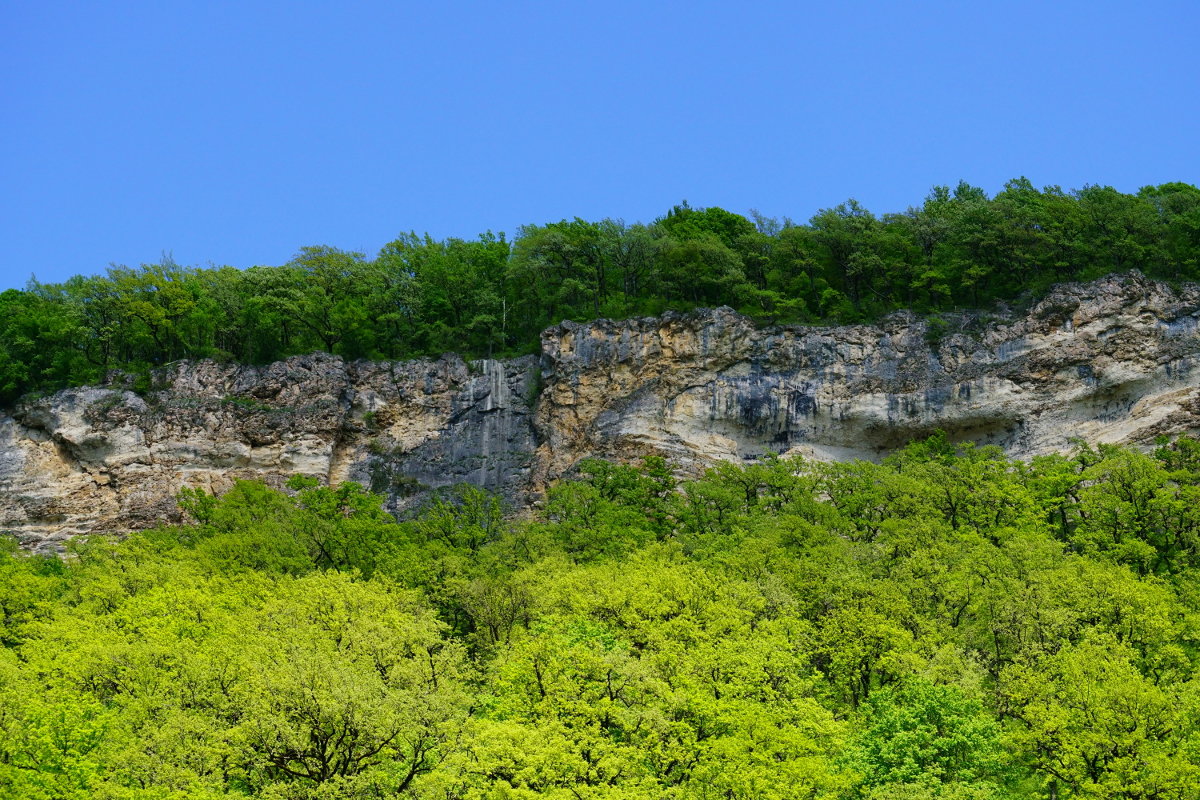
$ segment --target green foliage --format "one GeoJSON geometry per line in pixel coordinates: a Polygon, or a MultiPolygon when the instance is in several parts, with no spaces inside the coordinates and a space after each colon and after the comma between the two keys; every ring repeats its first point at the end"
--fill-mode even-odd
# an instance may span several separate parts
{"type": "Polygon", "coordinates": [[[880,463],[825,464],[772,456],[751,465],[724,464],[681,484],[662,458],[631,466],[588,460],[528,518],[505,518],[497,499],[469,486],[444,491],[412,519],[399,523],[381,510],[380,499],[352,482],[332,488],[298,476],[282,491],[243,481],[219,497],[188,489],[179,498],[192,524],[76,543],[65,559],[0,552],[0,796],[18,798],[570,798],[1006,800],[1010,798],[1191,798],[1200,779],[1200,598],[1191,512],[1199,483],[1196,440],[1163,441],[1153,456],[1107,445],[1023,464],[937,434],[880,463]]]}
{"type": "MultiPolygon", "coordinates": [[[[1200,279],[1200,189],[1178,182],[1143,188],[1135,196],[1097,185],[1066,193],[1056,186],[1039,189],[1023,178],[1010,181],[995,197],[965,183],[934,187],[921,205],[898,214],[875,215],[852,199],[817,213],[804,224],[681,204],[650,224],[575,219],[521,227],[512,241],[490,231],[470,240],[404,233],[373,257],[326,246],[303,247],[288,264],[247,269],[182,267],[169,259],[138,267],[113,266],[106,274],[0,293],[0,403],[10,403],[24,393],[101,380],[109,370],[123,370],[150,385],[149,370],[179,359],[212,358],[259,364],[320,349],[349,358],[394,359],[457,352],[470,359],[535,352],[542,329],[566,320],[624,317],[725,304],[766,323],[856,322],[902,308],[930,314],[1037,295],[1059,281],[1089,279],[1132,269],[1173,282],[1200,279]]],[[[926,335],[937,345],[948,325],[933,315],[926,335]]]]}
{"type": "Polygon", "coordinates": [[[894,795],[900,785],[917,785],[929,788],[934,796],[963,793],[964,788],[979,788],[979,796],[998,796],[998,789],[992,780],[1004,772],[1000,725],[978,700],[968,699],[958,687],[936,685],[917,679],[898,689],[883,690],[873,695],[863,711],[863,725],[849,751],[849,763],[863,775],[862,788],[874,796],[894,795]]]}

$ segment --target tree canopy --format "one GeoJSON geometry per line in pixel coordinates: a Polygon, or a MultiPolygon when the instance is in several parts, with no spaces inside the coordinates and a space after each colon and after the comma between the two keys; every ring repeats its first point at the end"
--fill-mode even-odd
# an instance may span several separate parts
{"type": "Polygon", "coordinates": [[[404,233],[373,257],[326,246],[303,247],[288,264],[245,269],[183,267],[171,261],[136,267],[114,266],[102,274],[0,294],[0,402],[10,402],[25,391],[99,381],[110,369],[138,373],[177,359],[212,358],[259,364],[320,349],[349,358],[397,359],[457,352],[471,358],[535,351],[541,329],[561,321],[657,314],[665,310],[725,304],[764,322],[856,322],[901,308],[929,313],[1040,294],[1055,282],[1091,279],[1131,268],[1165,280],[1200,280],[1200,190],[1183,182],[1149,186],[1132,195],[1099,185],[1068,192],[1054,186],[1039,189],[1021,177],[993,196],[971,185],[935,186],[921,204],[900,213],[876,215],[852,199],[797,222],[679,204],[650,224],[575,219],[521,227],[513,239],[489,232],[470,240],[404,233]]]}
{"type": "Polygon", "coordinates": [[[635,465],[584,462],[576,481],[559,484],[532,518],[505,518],[496,499],[468,486],[447,491],[412,519],[398,522],[380,510],[380,499],[349,483],[333,488],[296,478],[286,493],[245,482],[219,498],[193,490],[180,498],[192,524],[75,542],[64,559],[0,552],[0,794],[7,798],[496,798],[863,799],[1192,798],[1200,781],[1200,537],[1200,442],[1184,437],[1147,454],[1107,445],[1018,463],[993,448],[957,447],[936,436],[905,448],[884,463],[822,464],[787,457],[717,468],[681,484],[662,458],[635,465]]]}

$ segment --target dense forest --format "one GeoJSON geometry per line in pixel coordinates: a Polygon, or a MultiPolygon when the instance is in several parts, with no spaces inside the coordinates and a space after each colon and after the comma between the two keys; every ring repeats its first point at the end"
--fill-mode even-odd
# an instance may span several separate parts
{"type": "Polygon", "coordinates": [[[1148,454],[1108,446],[1018,463],[993,448],[956,448],[939,435],[876,463],[825,464],[778,458],[747,466],[724,464],[695,481],[677,484],[668,463],[650,458],[638,467],[586,461],[579,480],[558,485],[532,520],[506,520],[495,499],[466,487],[446,493],[411,520],[398,523],[354,483],[330,488],[295,479],[288,493],[245,482],[218,499],[193,490],[180,497],[194,524],[76,543],[66,559],[0,554],[0,795],[9,798],[472,798],[695,798],[699,800],[1103,798],[1182,800],[1195,797],[1200,774],[1200,442],[1182,438],[1148,454]]]}
{"type": "Polygon", "coordinates": [[[1056,282],[1089,279],[1132,268],[1168,280],[1200,280],[1200,189],[1174,182],[1127,194],[1101,185],[1068,192],[1018,179],[992,197],[968,184],[935,187],[919,207],[877,217],[853,200],[821,211],[804,224],[681,204],[650,224],[576,220],[521,227],[514,239],[488,233],[471,240],[405,234],[371,257],[326,246],[305,247],[287,264],[246,269],[182,267],[165,258],[162,264],[111,268],[102,276],[73,278],[61,284],[37,284],[0,294],[0,404],[25,392],[101,380],[112,369],[143,375],[153,366],[185,358],[217,358],[257,364],[318,349],[352,358],[408,358],[454,351],[472,357],[533,352],[542,328],[566,319],[618,318],[700,306],[728,305],[764,322],[854,322],[904,307],[926,313],[1034,296],[1056,282]]]}

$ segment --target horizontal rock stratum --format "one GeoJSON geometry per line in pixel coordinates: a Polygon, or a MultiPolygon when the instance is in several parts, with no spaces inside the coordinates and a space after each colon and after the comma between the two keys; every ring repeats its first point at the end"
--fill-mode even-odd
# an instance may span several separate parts
{"type": "Polygon", "coordinates": [[[873,325],[762,328],[727,308],[616,322],[564,323],[543,332],[541,356],[467,362],[456,356],[400,362],[350,362],[320,353],[262,366],[182,362],[157,372],[153,389],[142,396],[119,386],[77,388],[23,401],[0,419],[0,527],[34,550],[53,550],[75,534],[133,529],[179,519],[173,496],[185,485],[220,492],[238,479],[256,478],[278,486],[295,473],[334,483],[353,479],[385,495],[395,512],[433,488],[466,481],[499,492],[518,506],[589,456],[626,460],[649,454],[667,455],[685,472],[725,459],[754,459],[768,452],[795,452],[818,459],[878,458],[908,441],[942,428],[955,440],[996,445],[1018,458],[1070,449],[1074,440],[1145,445],[1161,434],[1195,433],[1200,425],[1200,286],[1173,287],[1130,273],[1089,283],[1060,285],[1026,312],[943,314],[932,323],[911,313],[894,314],[873,325]]]}

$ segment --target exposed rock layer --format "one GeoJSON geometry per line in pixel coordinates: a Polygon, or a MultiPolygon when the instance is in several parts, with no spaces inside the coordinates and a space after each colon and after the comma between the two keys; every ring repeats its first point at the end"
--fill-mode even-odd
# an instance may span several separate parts
{"type": "Polygon", "coordinates": [[[79,533],[137,528],[180,519],[173,497],[183,485],[220,493],[239,479],[259,479],[278,486],[297,473],[332,483],[354,480],[388,496],[390,509],[398,510],[428,489],[467,481],[508,495],[511,502],[523,501],[536,445],[529,410],[535,391],[538,358],[466,362],[457,357],[392,363],[352,362],[317,353],[261,367],[182,362],[156,376],[159,387],[144,397],[120,388],[79,388],[20,403],[10,416],[0,418],[0,530],[10,530],[27,546],[48,550],[79,533]]]}
{"type": "Polygon", "coordinates": [[[0,420],[0,529],[12,530],[27,546],[50,550],[74,534],[139,527],[179,518],[172,498],[182,485],[220,491],[242,477],[279,484],[297,472],[334,483],[353,479],[388,495],[392,510],[400,510],[429,488],[465,481],[501,492],[518,505],[589,455],[626,459],[653,453],[668,455],[684,469],[697,469],[718,459],[751,459],[769,451],[797,451],[816,458],[877,458],[896,446],[940,428],[957,440],[994,444],[1019,457],[1068,449],[1074,436],[1093,442],[1145,444],[1160,434],[1200,430],[1200,286],[1177,290],[1134,274],[1059,288],[1026,313],[946,316],[934,328],[913,314],[895,314],[872,326],[758,328],[728,308],[619,322],[563,323],[542,334],[542,357],[466,362],[456,357],[391,363],[346,362],[326,355],[299,357],[263,367],[184,362],[157,374],[158,387],[144,398],[121,388],[81,388],[23,402],[0,420]]]}

